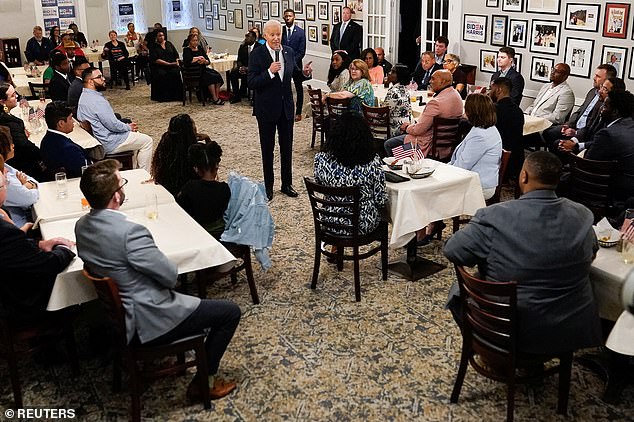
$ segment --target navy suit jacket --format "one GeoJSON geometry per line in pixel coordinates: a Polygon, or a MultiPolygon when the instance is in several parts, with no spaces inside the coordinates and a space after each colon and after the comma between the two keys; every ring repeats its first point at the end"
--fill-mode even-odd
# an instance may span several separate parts
{"type": "Polygon", "coordinates": [[[65,78],[55,71],[54,70],[53,76],[49,84],[49,95],[53,101],[62,101],[66,102],[68,98],[68,90],[70,87],[70,83],[67,77],[65,78]]]}
{"type": "Polygon", "coordinates": [[[42,37],[41,46],[33,36],[32,38],[28,40],[25,51],[25,55],[28,62],[32,62],[37,61],[41,62],[48,61],[50,53],[54,47],[52,43],[48,37],[42,37]]]}
{"type": "Polygon", "coordinates": [[[81,177],[81,167],[92,162],[83,148],[76,144],[69,138],[53,132],[47,131],[41,142],[40,149],[42,158],[48,169],[55,170],[63,167],[68,177],[72,178],[77,177],[81,177]]]}
{"type": "Polygon", "coordinates": [[[291,87],[291,80],[295,69],[299,69],[293,49],[283,45],[279,60],[284,60],[284,74],[271,78],[268,70],[273,60],[266,45],[263,48],[253,49],[249,57],[248,84],[249,88],[255,90],[256,94],[253,114],[260,120],[272,122],[276,122],[283,113],[288,120],[294,119],[294,105],[291,87]]]}
{"type": "Polygon", "coordinates": [[[346,29],[342,38],[339,38],[340,34],[341,22],[334,25],[331,33],[330,44],[332,52],[339,50],[345,50],[349,56],[351,60],[360,58],[361,50],[361,46],[363,35],[363,30],[361,26],[353,20],[349,20],[346,29]]]}
{"type": "MultiPolygon", "coordinates": [[[[517,105],[521,105],[521,101],[523,96],[523,91],[525,86],[525,82],[523,76],[512,67],[507,71],[506,77],[511,80],[512,86],[510,96],[517,105]]],[[[500,77],[501,72],[499,70],[493,74],[491,78],[491,82],[492,82],[500,77]]]]}
{"type": "Polygon", "coordinates": [[[305,55],[306,49],[306,40],[305,31],[301,28],[296,25],[293,26],[293,30],[289,39],[287,36],[287,26],[283,24],[282,29],[282,45],[290,47],[295,53],[295,58],[298,65],[301,70],[301,63],[305,55]]]}

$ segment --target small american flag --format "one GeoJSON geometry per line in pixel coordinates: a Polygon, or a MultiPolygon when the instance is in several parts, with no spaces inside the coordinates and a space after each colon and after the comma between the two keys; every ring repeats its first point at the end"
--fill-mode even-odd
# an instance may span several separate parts
{"type": "Polygon", "coordinates": [[[392,150],[393,157],[398,160],[410,157],[414,158],[419,160],[424,158],[424,156],[418,145],[414,145],[411,143],[406,143],[402,145],[394,148],[392,150]]]}
{"type": "Polygon", "coordinates": [[[44,118],[45,115],[45,111],[42,109],[38,107],[36,111],[36,114],[37,118],[44,118]]]}
{"type": "Polygon", "coordinates": [[[632,219],[625,219],[623,224],[621,228],[622,238],[626,240],[634,240],[634,224],[632,224],[632,219]]]}

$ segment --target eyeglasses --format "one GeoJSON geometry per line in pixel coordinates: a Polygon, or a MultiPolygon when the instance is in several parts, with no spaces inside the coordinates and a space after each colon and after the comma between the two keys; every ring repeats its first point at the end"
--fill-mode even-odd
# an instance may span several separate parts
{"type": "Polygon", "coordinates": [[[121,179],[123,183],[113,192],[111,196],[115,194],[117,192],[121,190],[128,182],[128,180],[124,178],[121,178],[121,179]]]}
{"type": "Polygon", "coordinates": [[[100,79],[104,79],[106,78],[102,75],[97,76],[90,79],[92,80],[100,79]]]}
{"type": "Polygon", "coordinates": [[[444,65],[445,64],[452,63],[455,61],[450,59],[447,59],[443,60],[444,65]]]}

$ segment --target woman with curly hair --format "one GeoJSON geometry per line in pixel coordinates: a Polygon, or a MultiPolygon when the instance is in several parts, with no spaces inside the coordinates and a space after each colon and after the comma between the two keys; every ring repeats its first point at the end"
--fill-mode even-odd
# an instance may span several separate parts
{"type": "Polygon", "coordinates": [[[379,66],[378,57],[375,50],[371,48],[368,48],[362,51],[361,56],[364,61],[367,65],[369,70],[370,80],[371,84],[383,84],[385,75],[383,68],[379,66]]]}
{"type": "Polygon", "coordinates": [[[189,180],[198,178],[187,159],[189,147],[198,142],[195,123],[188,114],[178,114],[170,119],[168,130],[162,136],[153,156],[151,172],[155,183],[160,184],[175,196],[179,193],[183,185],[189,180]]]}
{"type": "Polygon", "coordinates": [[[377,227],[380,221],[380,210],[385,205],[387,197],[385,177],[381,167],[381,160],[369,146],[372,140],[372,135],[368,126],[362,117],[354,113],[349,112],[341,116],[333,126],[325,143],[322,152],[316,154],[314,162],[314,173],[316,182],[323,185],[336,187],[351,186],[360,186],[361,195],[359,229],[360,234],[369,233],[377,227]]]}
{"type": "Polygon", "coordinates": [[[351,60],[344,50],[338,50],[332,53],[331,64],[328,73],[327,84],[331,92],[335,92],[343,90],[343,86],[347,83],[350,78],[350,74],[348,68],[350,64],[351,60]]]}

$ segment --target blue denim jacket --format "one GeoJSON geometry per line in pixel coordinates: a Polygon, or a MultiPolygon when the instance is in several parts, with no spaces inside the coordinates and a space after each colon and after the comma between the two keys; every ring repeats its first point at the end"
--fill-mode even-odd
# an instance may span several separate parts
{"type": "Polygon", "coordinates": [[[264,270],[268,270],[272,265],[269,255],[269,250],[272,244],[275,229],[273,219],[269,209],[263,184],[254,182],[236,172],[230,172],[227,181],[231,191],[231,198],[228,206],[224,214],[225,230],[221,237],[221,241],[251,246],[258,261],[264,270]]]}

